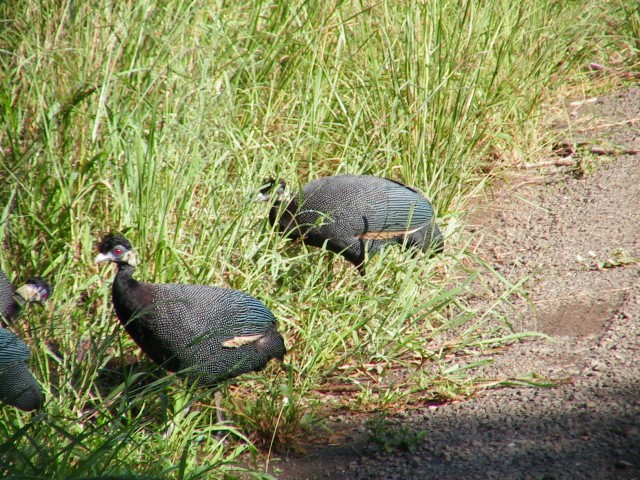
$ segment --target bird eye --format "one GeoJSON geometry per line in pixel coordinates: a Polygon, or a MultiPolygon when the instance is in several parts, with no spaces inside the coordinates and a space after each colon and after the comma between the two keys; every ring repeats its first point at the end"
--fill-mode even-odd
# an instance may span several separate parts
{"type": "Polygon", "coordinates": [[[113,250],[116,255],[119,255],[123,253],[121,252],[123,252],[121,248],[118,247],[113,250]]]}

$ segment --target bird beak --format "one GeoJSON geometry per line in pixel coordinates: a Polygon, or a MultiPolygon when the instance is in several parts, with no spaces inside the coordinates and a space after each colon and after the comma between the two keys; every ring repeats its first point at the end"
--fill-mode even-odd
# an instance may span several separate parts
{"type": "Polygon", "coordinates": [[[101,253],[95,257],[94,264],[96,264],[107,261],[111,261],[113,260],[111,256],[109,254],[105,254],[101,253]]]}
{"type": "Polygon", "coordinates": [[[256,197],[255,200],[259,202],[266,202],[270,200],[270,196],[269,195],[265,193],[259,192],[256,197]]]}
{"type": "Polygon", "coordinates": [[[31,301],[33,300],[38,301],[37,290],[31,285],[25,284],[15,290],[15,293],[27,301],[31,301]]]}
{"type": "MultiPolygon", "coordinates": [[[[137,264],[135,253],[131,251],[124,254],[118,262],[119,263],[126,263],[131,266],[135,267],[137,264]]],[[[102,262],[109,261],[115,262],[116,260],[111,253],[100,253],[95,257],[94,264],[97,264],[102,262]]]]}

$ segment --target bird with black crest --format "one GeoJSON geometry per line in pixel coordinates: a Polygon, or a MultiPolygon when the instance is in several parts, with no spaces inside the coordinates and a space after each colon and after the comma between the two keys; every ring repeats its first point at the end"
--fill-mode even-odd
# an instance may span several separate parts
{"type": "Polygon", "coordinates": [[[97,245],[99,253],[95,259],[96,263],[108,261],[116,264],[117,271],[112,287],[112,299],[117,316],[127,332],[140,348],[157,364],[165,369],[197,380],[200,385],[214,386],[245,373],[262,370],[271,359],[283,360],[286,350],[283,338],[276,329],[276,318],[262,302],[247,294],[233,289],[192,284],[157,284],[141,282],[132,277],[137,263],[130,241],[120,234],[106,234],[97,245]]]}

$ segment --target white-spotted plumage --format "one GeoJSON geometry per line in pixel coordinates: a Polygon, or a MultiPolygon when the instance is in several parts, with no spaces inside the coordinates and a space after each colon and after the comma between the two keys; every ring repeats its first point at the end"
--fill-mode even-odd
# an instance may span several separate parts
{"type": "Polygon", "coordinates": [[[0,331],[0,401],[25,411],[30,411],[40,408],[43,401],[43,397],[40,386],[27,366],[30,358],[30,352],[28,347],[22,339],[3,327],[0,331]]]}
{"type": "Polygon", "coordinates": [[[276,319],[262,302],[244,293],[231,289],[188,284],[155,284],[140,282],[132,278],[133,271],[131,245],[124,237],[116,235],[106,235],[100,243],[98,261],[112,260],[119,266],[112,290],[112,297],[117,315],[131,337],[154,362],[171,371],[198,377],[201,383],[214,384],[247,372],[260,370],[273,358],[282,360],[286,351],[283,339],[276,330],[276,319]]]}
{"type": "Polygon", "coordinates": [[[0,316],[1,316],[0,320],[7,320],[11,315],[14,309],[14,301],[13,297],[15,292],[15,290],[13,286],[5,274],[0,269],[0,316]]]}
{"type": "MultiPolygon", "coordinates": [[[[26,411],[30,411],[40,408],[43,402],[43,396],[40,386],[28,367],[31,354],[26,343],[16,335],[5,328],[0,328],[0,400],[4,403],[26,411]]],[[[31,279],[17,291],[0,269],[0,323],[9,324],[18,317],[24,304],[30,301],[43,301],[49,294],[50,288],[42,279],[36,278],[31,279]],[[33,292],[34,296],[27,298],[21,297],[19,291],[33,292]]]]}
{"type": "MultiPolygon", "coordinates": [[[[388,243],[397,243],[427,251],[441,252],[443,248],[442,233],[435,223],[433,209],[429,201],[416,190],[393,180],[367,175],[340,175],[321,178],[305,185],[299,193],[294,194],[284,209],[280,209],[280,202],[276,201],[269,215],[271,223],[277,223],[285,235],[303,240],[308,245],[325,248],[342,255],[359,268],[360,272],[364,273],[365,252],[373,255],[388,243]]],[[[274,181],[267,186],[276,186],[274,181]]],[[[278,188],[282,188],[282,180],[278,188]]]]}

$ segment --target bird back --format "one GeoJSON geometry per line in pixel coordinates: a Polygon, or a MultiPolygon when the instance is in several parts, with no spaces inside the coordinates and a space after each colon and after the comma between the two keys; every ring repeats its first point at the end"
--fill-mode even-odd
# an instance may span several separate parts
{"type": "Polygon", "coordinates": [[[236,290],[199,285],[179,284],[157,284],[139,283],[140,287],[149,291],[150,304],[140,305],[137,313],[124,326],[135,341],[154,361],[171,371],[200,375],[203,382],[212,383],[244,373],[262,368],[270,358],[281,358],[284,354],[284,342],[275,329],[276,320],[272,313],[257,299],[236,290]],[[263,344],[266,338],[273,338],[264,349],[263,344]]]}
{"type": "Polygon", "coordinates": [[[12,284],[2,270],[0,270],[0,316],[1,316],[0,320],[4,320],[7,324],[15,314],[15,302],[13,297],[15,292],[15,290],[12,284]]]}
{"type": "Polygon", "coordinates": [[[306,185],[299,196],[294,197],[288,210],[296,213],[297,223],[303,229],[312,228],[317,231],[322,230],[332,234],[358,236],[386,231],[389,237],[405,234],[409,231],[430,225],[433,217],[433,209],[427,200],[418,192],[395,181],[373,176],[342,175],[319,179],[306,185]]]}

